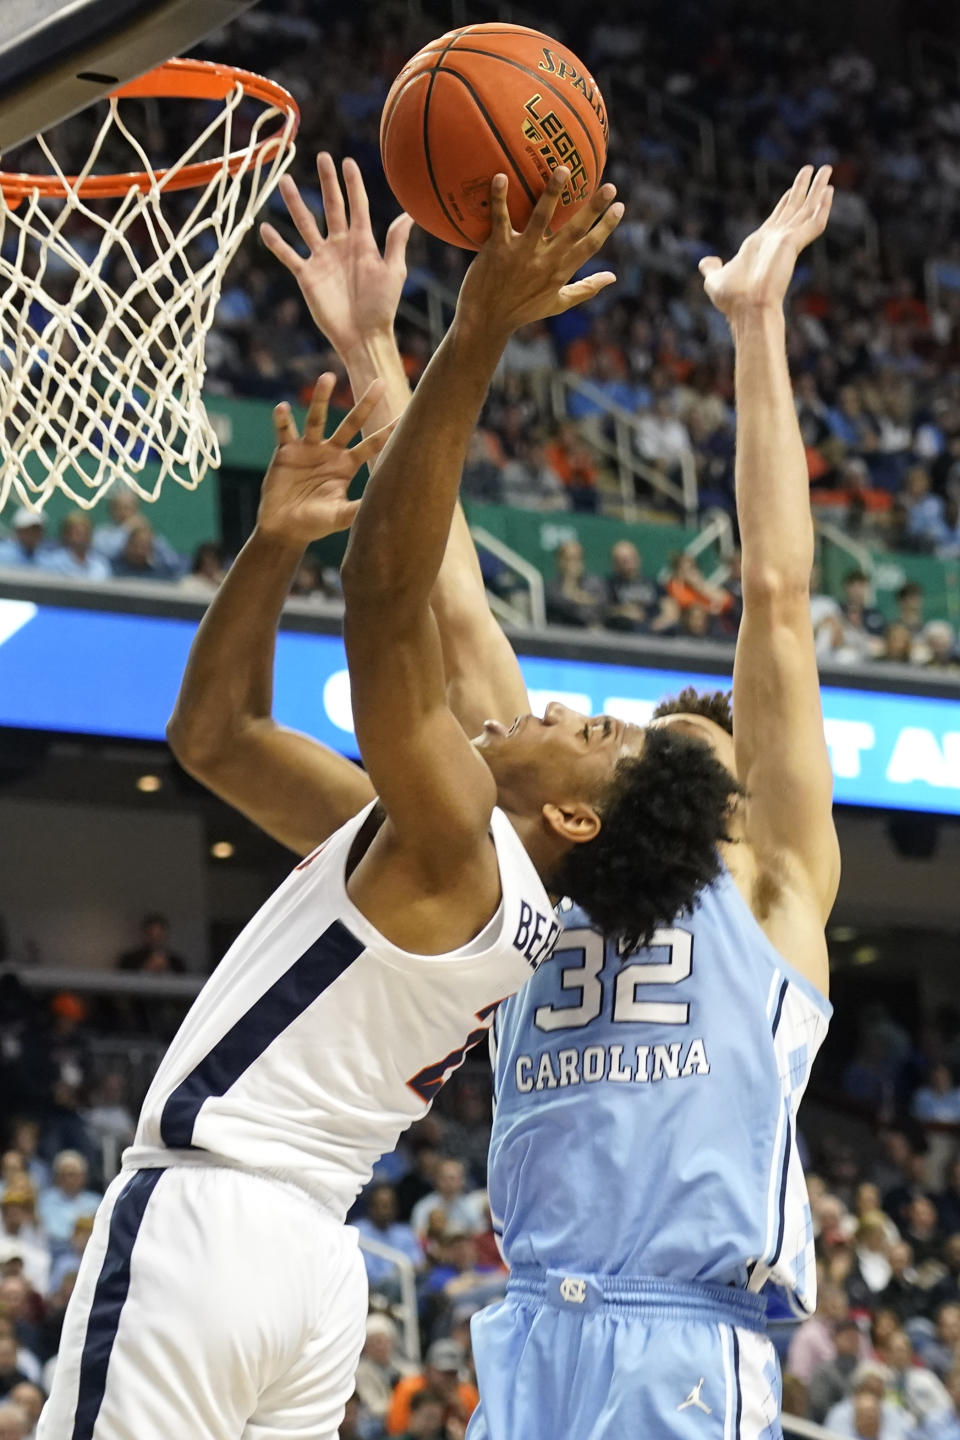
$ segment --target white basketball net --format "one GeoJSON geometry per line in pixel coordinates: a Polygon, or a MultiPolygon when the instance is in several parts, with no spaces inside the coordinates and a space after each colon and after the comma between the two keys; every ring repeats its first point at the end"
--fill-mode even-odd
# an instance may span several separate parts
{"type": "Polygon", "coordinates": [[[55,199],[41,199],[35,191],[14,210],[0,197],[0,511],[10,497],[39,509],[58,488],[84,509],[91,507],[119,480],[147,501],[155,500],[166,477],[195,490],[209,466],[220,465],[219,445],[202,401],[205,341],[220,293],[223,274],[258,211],[293,158],[295,121],[287,114],[284,127],[268,128],[284,113],[269,105],[254,122],[247,145],[233,146],[235,113],[245,94],[239,81],[209,126],[159,181],[148,155],[119,112],[123,101],[113,97],[86,164],[71,185],[43,136],[36,137],[64,191],[55,199]],[[108,135],[115,144],[119,132],[136,155],[130,168],[146,172],[152,184],[144,193],[133,187],[120,199],[87,201],[78,192],[80,182],[92,173],[108,135]],[[223,162],[202,189],[171,192],[169,180],[223,139],[223,162]],[[279,141],[258,152],[258,142],[274,133],[279,141]],[[231,175],[228,158],[243,153],[241,166],[231,175]]]}

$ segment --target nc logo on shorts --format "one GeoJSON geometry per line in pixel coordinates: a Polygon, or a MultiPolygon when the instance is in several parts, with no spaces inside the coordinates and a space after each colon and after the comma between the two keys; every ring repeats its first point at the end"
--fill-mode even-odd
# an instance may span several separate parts
{"type": "Polygon", "coordinates": [[[568,1303],[581,1305],[585,1302],[587,1295],[587,1287],[585,1279],[568,1276],[561,1281],[559,1289],[561,1298],[568,1303]]]}

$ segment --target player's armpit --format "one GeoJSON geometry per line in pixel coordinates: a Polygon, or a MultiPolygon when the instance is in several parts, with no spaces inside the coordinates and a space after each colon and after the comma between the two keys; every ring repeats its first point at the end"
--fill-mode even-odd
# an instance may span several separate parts
{"type": "Polygon", "coordinates": [[[284,846],[301,856],[308,854],[356,814],[375,796],[369,778],[359,766],[310,737],[278,725],[270,719],[257,719],[243,725],[221,749],[219,756],[195,757],[187,750],[173,747],[177,760],[196,778],[284,846]]]}
{"type": "Polygon", "coordinates": [[[761,864],[791,862],[791,869],[803,877],[825,923],[834,902],[840,875],[840,855],[832,812],[833,779],[825,738],[808,596],[800,590],[796,595],[777,594],[775,587],[766,595],[745,583],[744,617],[740,629],[734,673],[734,733],[738,776],[745,791],[744,809],[747,837],[761,864]]]}

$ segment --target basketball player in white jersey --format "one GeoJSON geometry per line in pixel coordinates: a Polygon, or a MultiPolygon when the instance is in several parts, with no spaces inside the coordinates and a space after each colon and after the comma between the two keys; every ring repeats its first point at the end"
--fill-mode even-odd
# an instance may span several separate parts
{"type": "MultiPolygon", "coordinates": [[[[506,725],[493,718],[471,745],[447,704],[441,646],[430,602],[447,541],[469,436],[506,341],[515,328],[590,298],[613,278],[605,273],[571,285],[568,278],[598,250],[623,213],[608,186],[554,238],[546,233],[570,173],[560,167],[521,235],[508,222],[505,176],[492,182],[492,237],[467,273],[455,319],[367,485],[344,566],[345,636],[359,749],[379,797],[301,864],[242,933],[188,1014],[148,1093],[133,1146],[100,1209],[65,1323],[54,1388],[40,1425],[41,1440],[165,1440],[335,1436],[363,1339],[365,1282],[354,1234],[341,1223],[374,1162],[427,1107],[437,1087],[483,1030],[500,998],[516,990],[550,950],[557,932],[549,894],[575,891],[606,928],[639,939],[686,902],[713,876],[735,782],[703,745],[684,735],[653,738],[604,716],[590,721],[559,708],[506,725]],[[637,820],[652,805],[668,816],[654,846],[645,845],[637,820]]],[[[268,655],[285,592],[304,548],[325,523],[324,487],[342,488],[383,441],[375,436],[349,453],[343,447],[382,395],[375,387],[328,442],[322,435],[333,376],[317,385],[302,440],[284,409],[254,537],[232,579],[248,582],[246,644],[268,655]]],[[[295,767],[276,766],[295,785],[295,767]]]]}
{"type": "MultiPolygon", "coordinates": [[[[787,1104],[792,1117],[825,1025],[827,976],[823,926],[836,890],[838,861],[806,594],[812,547],[805,474],[784,356],[782,300],[798,252],[823,229],[830,208],[829,172],[807,172],[731,264],[704,263],[708,294],[732,321],[738,359],[738,494],[748,576],[747,617],[739,645],[735,689],[738,722],[735,742],[718,697],[665,706],[667,723],[694,727],[725,761],[749,775],[748,796],[731,825],[738,843],[724,850],[729,871],[698,937],[700,979],[682,993],[711,1012],[699,1019],[714,1066],[706,1091],[648,1087],[631,1099],[620,1060],[615,1085],[583,1088],[583,1109],[563,1109],[566,1143],[562,1175],[548,1164],[555,1147],[552,1104],[565,1094],[523,1082],[497,1160],[509,1190],[511,1260],[531,1251],[581,1273],[553,1312],[537,1299],[530,1264],[516,1266],[523,1289],[514,1313],[504,1306],[477,1331],[483,1405],[475,1429],[496,1436],[567,1433],[557,1414],[589,1436],[623,1433],[624,1417],[642,1415],[661,1433],[778,1434],[776,1368],[762,1333],[762,1304],[752,1291],[771,1274],[805,1307],[815,1296],[803,1186],[787,1121],[787,1149],[767,1123],[787,1104]],[[676,1249],[674,1217],[656,1211],[657,1184],[648,1187],[643,1224],[630,1224],[630,1199],[643,1158],[666,1146],[665,1161],[654,1166],[671,1208],[686,1212],[668,1187],[698,1168],[690,1146],[704,1157],[721,1132],[730,1144],[729,1173],[711,1167],[709,1215],[691,1191],[686,1252],[676,1249]],[[622,1350],[628,1319],[635,1327],[636,1353],[666,1347],[663,1361],[638,1369],[604,1350],[603,1275],[584,1280],[582,1271],[614,1270],[625,1293],[612,1297],[622,1350]],[[687,1327],[674,1335],[662,1314],[644,1319],[633,1275],[678,1277],[674,1301],[687,1327]],[[591,1125],[606,1132],[619,1103],[617,1153],[595,1155],[591,1125]],[[517,1172],[509,1145],[536,1157],[542,1128],[544,1154],[517,1172]],[[717,1278],[718,1289],[684,1283],[694,1274],[717,1278]],[[757,1037],[740,1059],[742,1025],[757,1037]],[[692,1364],[704,1372],[690,1390],[684,1377],[692,1364]],[[662,1138],[657,1136],[657,1115],[670,1121],[662,1138]],[[671,1263],[661,1270],[660,1236],[671,1263]],[[773,1216],[770,1253],[762,1240],[773,1216]],[[576,1372],[575,1399],[563,1389],[576,1372]],[[711,1141],[709,1106],[718,1104],[711,1141]]],[[[440,620],[454,620],[445,652],[462,714],[509,714],[523,702],[520,671],[474,589],[471,605],[456,607],[474,582],[465,564],[434,595],[440,620]],[[488,663],[478,669],[469,660],[482,651],[488,663]]],[[[530,1026],[536,1006],[552,1012],[551,963],[515,1001],[500,1035],[530,1026]]],[[[312,746],[318,792],[324,764],[334,823],[349,813],[349,766],[312,746]]],[[[237,777],[228,796],[251,814],[250,798],[237,777]]],[[[670,1010],[671,990],[646,992],[670,1010]]],[[[297,274],[309,299],[309,276],[297,274]]]]}

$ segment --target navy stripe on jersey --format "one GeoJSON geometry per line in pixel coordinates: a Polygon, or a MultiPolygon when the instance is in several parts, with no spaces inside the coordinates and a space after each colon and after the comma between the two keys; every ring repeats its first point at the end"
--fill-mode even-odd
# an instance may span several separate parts
{"type": "Polygon", "coordinates": [[[104,1397],[109,1363],[123,1307],[129,1291],[131,1256],[149,1199],[165,1171],[160,1169],[138,1171],[124,1188],[116,1201],[110,1222],[107,1246],[90,1309],[81,1360],[72,1440],[91,1440],[104,1397]]]}
{"type": "Polygon", "coordinates": [[[772,1035],[775,1037],[777,1033],[781,1019],[784,1001],[788,990],[789,981],[784,980],[780,989],[775,1013],[772,1025],[772,1035]]]}
{"type": "Polygon", "coordinates": [[[361,954],[365,947],[340,921],[334,921],[328,928],[246,1012],[167,1098],[161,1115],[160,1132],[164,1144],[171,1148],[191,1148],[196,1120],[205,1101],[212,1096],[223,1096],[279,1035],[303,1013],[361,954]]]}
{"type": "Polygon", "coordinates": [[[732,1327],[733,1359],[733,1365],[736,1400],[734,1431],[734,1440],[740,1440],[741,1434],[743,1399],[739,1372],[740,1356],[740,1348],[736,1330],[732,1327]]]}
{"type": "Polygon", "coordinates": [[[422,1099],[429,1103],[444,1084],[448,1071],[458,1068],[464,1062],[467,1052],[476,1044],[488,1035],[487,1027],[470,1032],[462,1046],[458,1047],[441,1060],[425,1067],[407,1081],[408,1086],[422,1099]]]}
{"type": "Polygon", "coordinates": [[[788,1115],[786,1123],[786,1134],[782,1165],[782,1169],[779,1196],[779,1223],[777,1240],[775,1250],[770,1262],[771,1267],[775,1266],[780,1257],[784,1239],[786,1214],[785,1209],[786,1192],[790,1158],[792,1147],[792,1121],[788,1115]]]}

